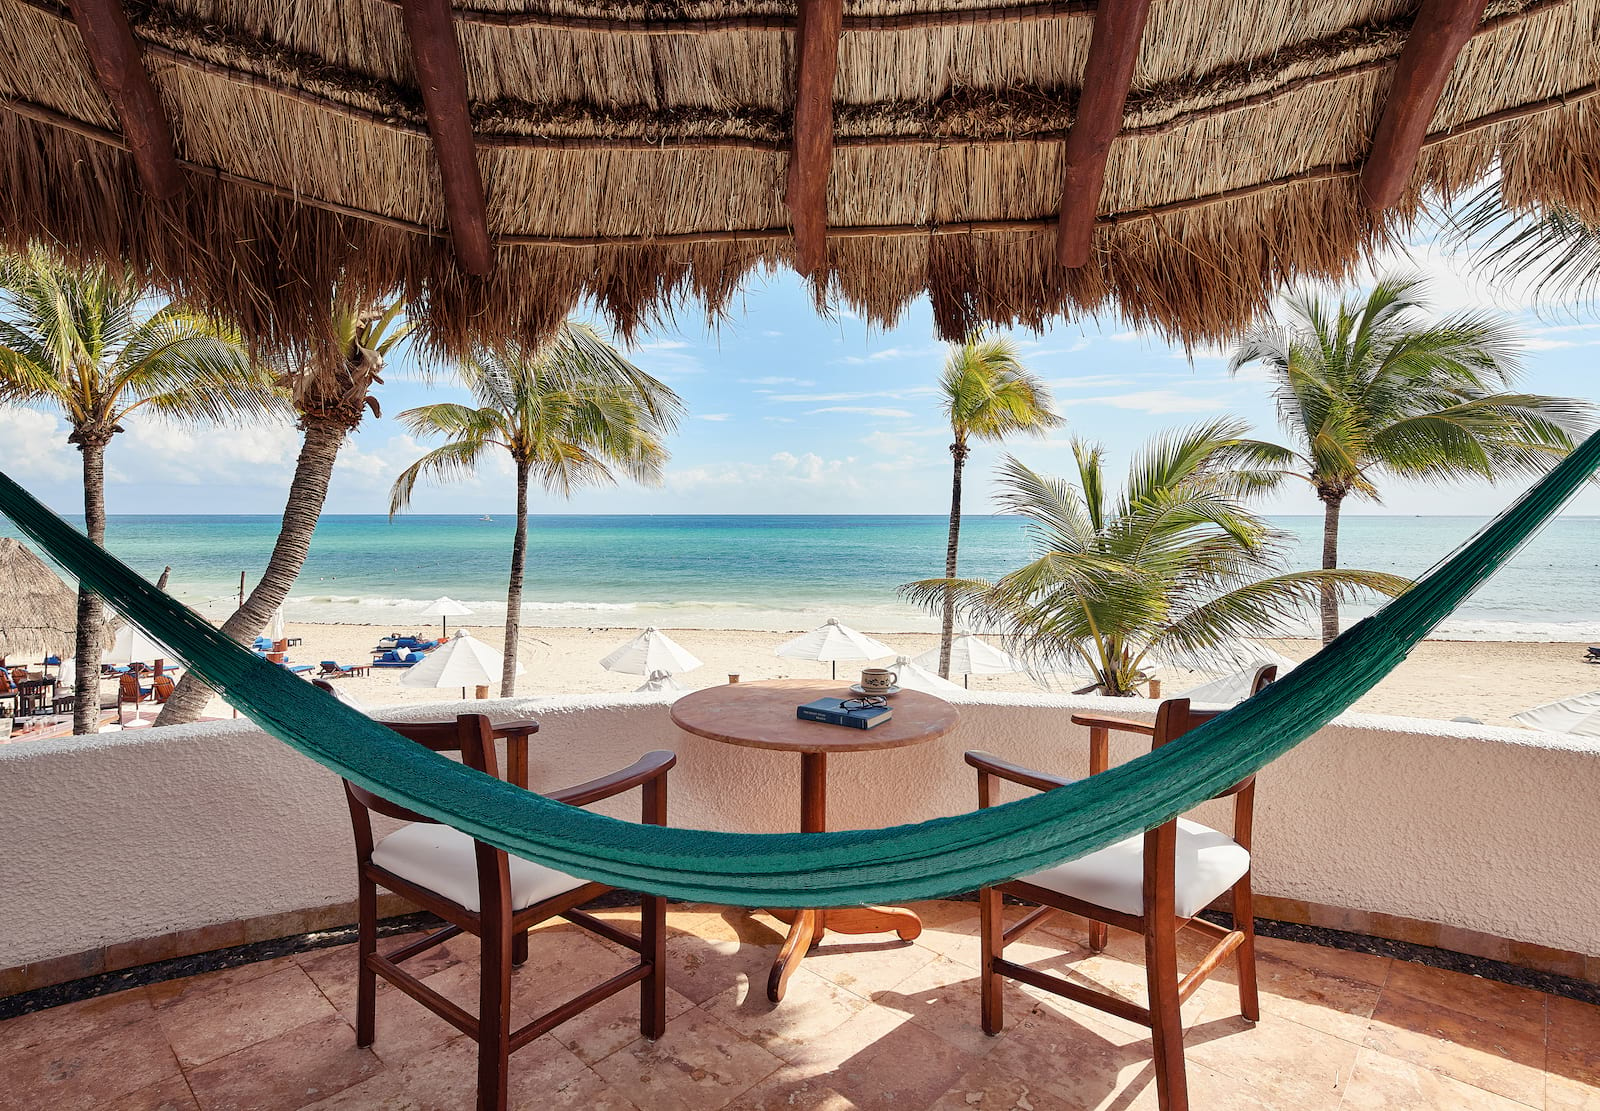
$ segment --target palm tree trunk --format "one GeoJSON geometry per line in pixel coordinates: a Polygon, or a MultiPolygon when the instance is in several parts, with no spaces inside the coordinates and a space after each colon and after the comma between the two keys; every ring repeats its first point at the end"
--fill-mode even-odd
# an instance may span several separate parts
{"type": "MultiPolygon", "coordinates": [[[[1323,536],[1322,569],[1329,570],[1338,567],[1338,540],[1342,495],[1322,495],[1325,512],[1323,536]]],[[[1337,591],[1333,585],[1325,583],[1320,586],[1321,635],[1323,643],[1327,644],[1339,634],[1339,612],[1337,591]]]]}
{"type": "MultiPolygon", "coordinates": [[[[100,596],[81,587],[78,594],[75,639],[75,668],[73,733],[79,735],[94,733],[99,726],[100,668],[104,632],[103,611],[100,596]]],[[[103,546],[105,535],[104,454],[108,439],[90,435],[79,442],[82,459],[85,525],[88,539],[103,546]]]]}
{"type": "MultiPolygon", "coordinates": [[[[959,437],[949,447],[953,460],[952,494],[947,543],[945,578],[954,579],[957,569],[957,560],[961,519],[962,475],[968,449],[963,438],[959,437]]],[[[949,675],[955,612],[954,591],[947,589],[945,595],[942,622],[938,675],[948,680],[949,675]]]]}
{"type": "Polygon", "coordinates": [[[527,461],[518,459],[517,464],[517,515],[507,599],[503,666],[500,695],[506,699],[515,695],[517,653],[520,630],[520,619],[527,540],[528,518],[528,496],[530,465],[527,461]]]}
{"type": "MultiPolygon", "coordinates": [[[[279,533],[266,568],[259,582],[221,629],[222,633],[241,644],[259,634],[289,593],[307,557],[311,540],[322,510],[338,454],[349,428],[342,422],[304,418],[304,436],[279,533]]],[[[212,693],[191,671],[180,680],[155,723],[159,726],[188,723],[199,717],[212,693]]]]}

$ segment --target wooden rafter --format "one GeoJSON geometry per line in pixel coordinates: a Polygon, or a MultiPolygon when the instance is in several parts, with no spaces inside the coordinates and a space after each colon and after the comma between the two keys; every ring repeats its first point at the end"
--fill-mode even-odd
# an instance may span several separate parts
{"type": "Polygon", "coordinates": [[[1483,16],[1488,0],[1422,0],[1409,36],[1397,62],[1388,100],[1373,136],[1373,143],[1360,179],[1363,201],[1370,212],[1380,213],[1397,203],[1407,186],[1446,81],[1462,49],[1473,36],[1483,16]]]}
{"type": "Polygon", "coordinates": [[[1057,242],[1057,259],[1066,267],[1081,267],[1089,261],[1097,212],[1111,143],[1122,129],[1123,113],[1149,9],[1149,0],[1102,0],[1096,15],[1076,113],[1065,146],[1063,183],[1057,242]]]}
{"type": "Polygon", "coordinates": [[[152,87],[120,0],[71,0],[71,10],[100,86],[117,111],[129,149],[147,192],[157,200],[167,200],[177,195],[184,187],[184,176],[177,159],[170,125],[164,108],[152,87]]]}
{"type": "Polygon", "coordinates": [[[794,230],[797,269],[807,276],[820,272],[826,264],[827,217],[827,186],[831,168],[834,142],[833,92],[843,14],[842,0],[801,0],[799,11],[796,86],[793,131],[785,200],[794,230]]]}
{"type": "Polygon", "coordinates": [[[405,30],[410,43],[441,178],[448,221],[458,264],[465,272],[484,278],[493,270],[493,252],[488,233],[485,195],[477,156],[468,101],[465,71],[456,37],[449,0],[404,0],[402,7],[405,30]]]}

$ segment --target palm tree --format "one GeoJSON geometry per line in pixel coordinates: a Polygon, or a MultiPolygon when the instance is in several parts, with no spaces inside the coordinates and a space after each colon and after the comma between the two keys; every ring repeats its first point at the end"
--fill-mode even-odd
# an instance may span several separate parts
{"type": "Polygon", "coordinates": [[[1237,637],[1269,634],[1291,625],[1321,588],[1397,593],[1409,584],[1396,576],[1349,570],[1284,571],[1285,536],[1243,505],[1248,498],[1279,483],[1287,450],[1245,438],[1245,422],[1229,417],[1157,437],[1134,459],[1120,495],[1110,492],[1100,446],[1074,439],[1077,484],[1041,475],[1009,456],[1000,463],[1000,506],[1029,520],[1034,559],[995,581],[928,579],[901,588],[909,598],[931,609],[952,593],[966,617],[1003,635],[1013,652],[1043,670],[1089,672],[1095,689],[1107,695],[1132,695],[1149,678],[1148,665],[1157,660],[1198,664],[1237,637]]]}
{"type": "Polygon", "coordinates": [[[580,486],[615,482],[617,471],[640,483],[657,483],[669,454],[663,440],[675,430],[683,412],[682,400],[664,383],[627,362],[589,326],[568,321],[548,344],[536,348],[513,346],[479,352],[460,367],[460,376],[478,407],[452,403],[431,404],[400,413],[399,420],[416,436],[441,436],[447,440],[407,468],[393,484],[390,517],[405,509],[420,478],[429,477],[444,481],[469,474],[496,447],[510,454],[516,473],[517,517],[508,590],[501,697],[513,696],[528,529],[528,494],[531,481],[565,498],[580,486]]]}
{"type": "MultiPolygon", "coordinates": [[[[281,412],[268,371],[253,362],[233,331],[174,302],[167,302],[138,274],[103,264],[84,266],[69,264],[43,247],[0,257],[0,402],[56,409],[72,429],[68,439],[81,452],[86,533],[97,545],[104,542],[106,520],[104,474],[106,449],[131,415],[137,414],[186,423],[202,420],[235,425],[281,412]]],[[[102,606],[98,595],[80,589],[77,614],[74,731],[91,733],[98,723],[102,606]]]]}
{"type": "MultiPolygon", "coordinates": [[[[955,580],[960,532],[963,470],[970,451],[969,440],[1001,441],[1010,433],[1022,432],[1039,435],[1063,422],[1043,381],[1024,367],[1014,345],[1005,339],[985,339],[975,336],[949,351],[940,383],[943,409],[950,422],[954,438],[949,447],[953,463],[951,502],[947,540],[945,578],[955,580]]],[[[943,607],[938,675],[948,679],[956,603],[952,594],[943,607]]]]}
{"type": "MultiPolygon", "coordinates": [[[[1231,372],[1259,361],[1273,376],[1280,422],[1295,440],[1290,473],[1310,484],[1324,508],[1322,568],[1336,568],[1341,507],[1350,496],[1380,501],[1376,480],[1381,475],[1441,483],[1539,473],[1572,449],[1572,433],[1585,427],[1590,409],[1580,400],[1510,391],[1520,374],[1513,334],[1502,322],[1481,313],[1459,313],[1434,322],[1423,318],[1423,281],[1414,275],[1383,278],[1363,301],[1327,305],[1308,294],[1289,301],[1290,324],[1253,330],[1232,355],[1231,372]]],[[[1324,643],[1339,634],[1338,593],[1330,587],[1319,602],[1324,643]]]]}
{"type": "MultiPolygon", "coordinates": [[[[369,392],[378,383],[387,357],[408,335],[411,327],[399,319],[405,303],[352,307],[335,297],[335,341],[323,356],[284,366],[277,373],[277,387],[298,418],[303,438],[277,538],[261,579],[220,630],[242,644],[259,634],[287,597],[304,564],[324,504],[339,451],[348,436],[359,426],[368,410],[380,416],[379,403],[369,392]]],[[[211,695],[209,689],[190,672],[180,680],[157,719],[157,725],[179,724],[197,719],[211,695]]]]}
{"type": "Polygon", "coordinates": [[[1446,238],[1457,246],[1472,248],[1476,263],[1494,272],[1495,278],[1529,280],[1535,297],[1591,299],[1600,291],[1600,230],[1569,208],[1550,206],[1523,213],[1506,207],[1498,185],[1491,185],[1467,200],[1453,217],[1446,238]]]}

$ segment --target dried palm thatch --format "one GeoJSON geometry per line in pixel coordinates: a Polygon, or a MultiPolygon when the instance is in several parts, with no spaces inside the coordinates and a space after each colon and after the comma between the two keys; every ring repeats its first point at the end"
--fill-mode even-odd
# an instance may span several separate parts
{"type": "MultiPolygon", "coordinates": [[[[55,0],[0,0],[0,240],[49,235],[74,252],[127,256],[271,342],[326,334],[334,280],[358,294],[408,296],[435,346],[458,351],[471,339],[534,339],[588,297],[625,333],[692,298],[718,314],[751,270],[795,261],[786,191],[791,161],[810,164],[796,138],[798,16],[795,0],[465,0],[453,10],[421,0],[132,0],[125,7],[156,109],[170,127],[181,191],[154,200],[134,169],[141,121],[107,98],[71,12],[55,0]],[[464,268],[475,196],[487,276],[464,268]],[[442,59],[418,44],[428,9],[444,26],[442,59]],[[455,72],[465,92],[453,125],[443,96],[455,72]]],[[[1410,221],[1430,196],[1453,194],[1502,164],[1509,199],[1600,213],[1600,0],[1429,0],[1471,12],[1441,95],[1422,112],[1420,154],[1397,202],[1375,215],[1357,183],[1418,14],[1417,0],[1152,0],[1097,197],[1089,265],[1065,268],[1055,258],[1066,154],[1098,14],[1090,0],[845,0],[831,85],[831,154],[823,164],[826,260],[812,275],[819,304],[836,297],[877,323],[891,324],[912,298],[929,295],[940,332],[953,339],[981,321],[1038,326],[1055,316],[1107,311],[1186,342],[1215,341],[1241,328],[1283,284],[1304,276],[1336,277],[1410,221]]]]}
{"type": "MultiPolygon", "coordinates": [[[[74,645],[77,592],[32,551],[13,538],[0,537],[0,659],[48,655],[70,655],[74,645]]],[[[111,627],[106,626],[106,644],[110,643],[111,627]]]]}

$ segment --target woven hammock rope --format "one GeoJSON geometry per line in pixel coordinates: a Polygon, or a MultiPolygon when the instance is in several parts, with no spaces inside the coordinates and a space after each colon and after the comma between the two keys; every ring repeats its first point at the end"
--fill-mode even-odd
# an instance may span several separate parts
{"type": "Polygon", "coordinates": [[[749,834],[639,825],[556,803],[469,768],[419,746],[225,637],[204,619],[164,593],[67,524],[7,476],[0,472],[0,509],[41,548],[147,634],[164,644],[259,727],[347,779],[502,849],[589,879],[643,892],[734,906],[821,907],[889,903],[957,894],[1070,860],[1175,817],[1269,763],[1307,738],[1360,698],[1542,526],[1600,465],[1600,433],[1594,434],[1536,483],[1508,509],[1402,595],[1351,628],[1305,663],[1245,702],[1158,750],[1065,787],[986,810],[882,829],[803,834],[749,834]]]}

